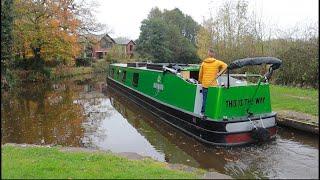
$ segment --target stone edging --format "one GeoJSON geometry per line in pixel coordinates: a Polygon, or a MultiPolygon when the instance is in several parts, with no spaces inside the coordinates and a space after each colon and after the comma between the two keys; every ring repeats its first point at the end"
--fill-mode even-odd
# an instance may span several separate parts
{"type": "Polygon", "coordinates": [[[310,133],[319,135],[318,117],[303,113],[296,112],[290,111],[279,111],[276,120],[278,125],[293,128],[302,131],[310,133]]]}
{"type": "Polygon", "coordinates": [[[291,127],[292,128],[303,131],[308,132],[310,133],[319,135],[319,130],[318,126],[313,125],[308,123],[305,123],[300,121],[285,117],[277,117],[277,124],[281,126],[291,127]]]}

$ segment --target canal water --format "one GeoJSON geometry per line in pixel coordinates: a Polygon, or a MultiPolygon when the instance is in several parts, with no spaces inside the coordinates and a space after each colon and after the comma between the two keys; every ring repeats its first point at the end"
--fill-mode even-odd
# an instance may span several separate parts
{"type": "Polygon", "coordinates": [[[134,152],[144,156],[149,156],[154,159],[171,163],[177,163],[219,172],[229,175],[235,178],[319,178],[319,150],[318,137],[287,129],[280,128],[276,140],[260,145],[254,145],[228,148],[207,146],[186,135],[178,130],[164,123],[149,112],[138,106],[117,92],[106,86],[106,79],[104,75],[93,77],[89,75],[66,80],[53,82],[24,84],[9,92],[2,92],[1,107],[1,117],[2,143],[55,144],[65,146],[82,147],[107,150],[114,152],[134,152]]]}

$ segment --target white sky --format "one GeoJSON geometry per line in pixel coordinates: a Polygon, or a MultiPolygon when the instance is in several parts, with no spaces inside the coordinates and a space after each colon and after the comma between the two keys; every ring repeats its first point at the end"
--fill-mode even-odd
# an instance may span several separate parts
{"type": "MultiPolygon", "coordinates": [[[[99,5],[97,8],[97,20],[102,23],[106,24],[112,31],[111,36],[115,38],[120,36],[129,38],[134,40],[139,37],[141,21],[146,18],[153,7],[159,7],[161,10],[166,9],[170,10],[176,7],[180,9],[185,14],[190,15],[193,19],[199,23],[202,23],[203,17],[209,17],[211,12],[214,17],[218,7],[225,1],[223,0],[98,0],[99,5]]],[[[248,0],[250,9],[255,11],[257,15],[262,17],[263,21],[268,25],[284,29],[285,28],[292,27],[298,24],[307,24],[317,22],[318,24],[319,14],[319,4],[318,0],[248,0]]]]}

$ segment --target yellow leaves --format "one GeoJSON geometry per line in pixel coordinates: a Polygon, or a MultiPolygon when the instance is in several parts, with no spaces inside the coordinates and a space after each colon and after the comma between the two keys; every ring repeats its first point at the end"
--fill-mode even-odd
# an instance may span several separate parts
{"type": "Polygon", "coordinates": [[[38,1],[28,0],[20,1],[22,0],[15,0],[15,7],[16,15],[14,32],[16,39],[15,45],[17,46],[16,50],[20,53],[22,51],[27,52],[31,52],[31,46],[41,48],[41,56],[47,60],[57,59],[57,58],[69,61],[79,54],[80,48],[78,42],[77,30],[80,24],[80,22],[72,11],[68,7],[72,4],[73,0],[62,0],[60,1],[48,0],[43,3],[39,3],[38,1]]]}
{"type": "Polygon", "coordinates": [[[207,53],[209,48],[212,48],[212,40],[211,36],[209,32],[206,28],[202,27],[198,30],[196,42],[198,48],[197,53],[200,58],[203,59],[207,57],[207,53]]]}
{"type": "Polygon", "coordinates": [[[52,19],[50,22],[51,27],[56,28],[58,28],[60,24],[60,22],[56,19],[52,19]]]}

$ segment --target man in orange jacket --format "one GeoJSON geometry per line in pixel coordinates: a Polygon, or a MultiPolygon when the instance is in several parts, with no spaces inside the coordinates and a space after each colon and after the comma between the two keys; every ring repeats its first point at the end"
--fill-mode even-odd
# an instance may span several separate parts
{"type": "Polygon", "coordinates": [[[203,115],[205,111],[205,107],[208,89],[209,86],[217,86],[217,77],[218,77],[223,73],[224,73],[227,68],[227,64],[221,61],[214,58],[215,55],[213,50],[209,48],[208,53],[209,58],[204,59],[200,67],[199,74],[199,81],[202,85],[203,102],[202,104],[201,115],[203,115]]]}

